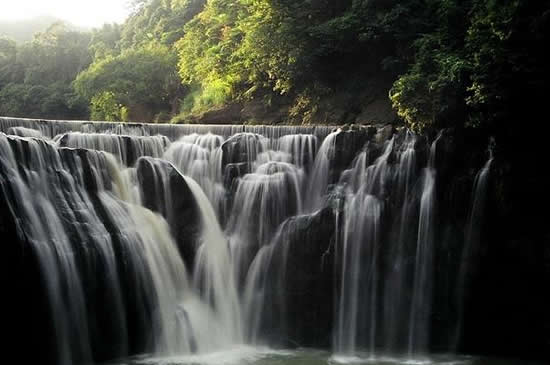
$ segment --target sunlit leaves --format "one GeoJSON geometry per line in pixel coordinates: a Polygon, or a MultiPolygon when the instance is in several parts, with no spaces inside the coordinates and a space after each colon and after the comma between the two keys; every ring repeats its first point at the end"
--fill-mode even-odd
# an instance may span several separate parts
{"type": "Polygon", "coordinates": [[[131,110],[135,108],[139,109],[146,108],[155,114],[170,107],[172,100],[179,86],[180,82],[176,72],[176,55],[166,47],[155,45],[149,45],[128,50],[115,57],[109,56],[95,63],[87,70],[78,75],[74,83],[75,87],[79,94],[92,101],[92,113],[100,115],[98,110],[105,106],[105,115],[111,117],[117,114],[113,109],[113,103],[119,104],[131,110]]]}

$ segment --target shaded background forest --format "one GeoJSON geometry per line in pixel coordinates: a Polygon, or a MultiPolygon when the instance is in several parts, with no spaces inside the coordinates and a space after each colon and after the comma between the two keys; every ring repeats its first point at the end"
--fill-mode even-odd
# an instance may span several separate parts
{"type": "Polygon", "coordinates": [[[130,16],[123,25],[107,24],[85,33],[60,22],[35,35],[31,41],[18,43],[6,37],[0,38],[0,115],[42,118],[153,122],[236,122],[302,124],[384,123],[402,121],[417,131],[426,127],[467,126],[490,128],[512,125],[518,118],[543,110],[545,87],[549,80],[547,48],[550,40],[550,1],[519,0],[136,0],[130,16]]]}

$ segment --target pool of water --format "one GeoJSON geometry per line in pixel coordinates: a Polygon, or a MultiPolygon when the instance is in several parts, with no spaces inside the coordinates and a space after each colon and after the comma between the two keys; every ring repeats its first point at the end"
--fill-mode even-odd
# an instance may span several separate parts
{"type": "Polygon", "coordinates": [[[393,356],[344,356],[334,355],[326,351],[309,349],[287,350],[276,350],[268,348],[244,346],[240,346],[227,350],[208,353],[167,357],[141,356],[118,360],[104,365],[340,365],[344,364],[359,365],[470,365],[543,365],[541,363],[512,359],[499,359],[459,355],[448,355],[442,354],[419,358],[412,358],[393,356]]]}

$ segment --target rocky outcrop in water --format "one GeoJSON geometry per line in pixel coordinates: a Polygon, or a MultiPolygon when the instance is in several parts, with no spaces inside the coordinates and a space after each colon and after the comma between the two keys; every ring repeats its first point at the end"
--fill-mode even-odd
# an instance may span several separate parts
{"type": "Polygon", "coordinates": [[[201,224],[197,204],[183,176],[169,163],[163,160],[146,157],[141,157],[137,163],[137,176],[139,183],[140,191],[144,206],[162,215],[167,220],[180,251],[188,267],[193,267],[194,259],[198,245],[198,236],[201,230],[201,224]]]}
{"type": "Polygon", "coordinates": [[[334,247],[337,237],[335,217],[332,208],[328,207],[312,215],[295,217],[286,222],[281,233],[285,239],[281,249],[286,250],[285,255],[284,271],[285,279],[284,290],[286,301],[286,319],[288,327],[288,340],[295,345],[313,347],[323,347],[330,346],[332,329],[331,325],[334,312],[332,297],[334,292],[334,247]]]}
{"type": "Polygon", "coordinates": [[[252,172],[252,165],[259,154],[267,150],[267,142],[266,138],[258,134],[248,133],[240,133],[232,136],[222,144],[222,168],[225,176],[228,176],[226,186],[231,187],[231,181],[236,177],[244,176],[247,173],[252,172]]]}

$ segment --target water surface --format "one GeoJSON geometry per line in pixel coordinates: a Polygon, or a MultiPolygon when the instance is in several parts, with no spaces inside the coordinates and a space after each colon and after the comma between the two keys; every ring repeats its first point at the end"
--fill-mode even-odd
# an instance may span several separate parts
{"type": "Polygon", "coordinates": [[[410,358],[394,356],[370,356],[366,354],[354,356],[336,355],[326,351],[310,349],[286,350],[276,350],[264,347],[240,346],[232,349],[209,353],[168,357],[150,357],[146,355],[142,356],[119,360],[104,365],[343,365],[347,364],[354,365],[519,365],[542,365],[542,363],[513,359],[500,359],[474,356],[441,354],[420,358],[410,358]]]}

